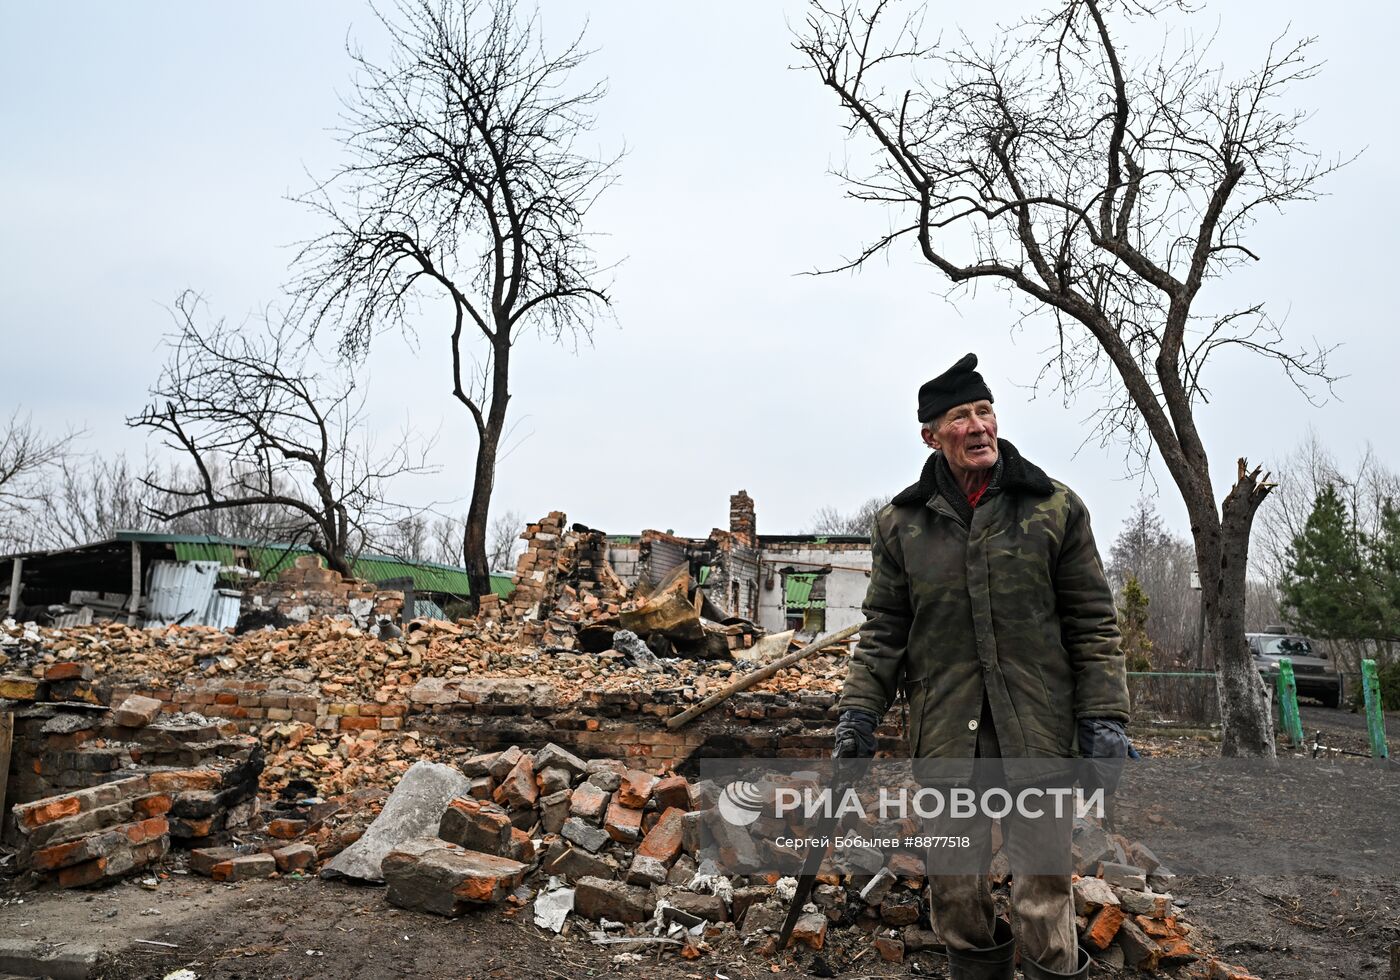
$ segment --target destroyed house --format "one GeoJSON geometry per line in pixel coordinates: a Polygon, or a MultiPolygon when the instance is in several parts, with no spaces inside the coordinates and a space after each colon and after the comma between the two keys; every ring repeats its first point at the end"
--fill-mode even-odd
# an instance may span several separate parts
{"type": "Polygon", "coordinates": [[[867,535],[758,535],[754,500],[742,489],[730,498],[730,529],[714,529],[706,539],[688,538],[649,529],[636,536],[607,536],[607,561],[620,580],[630,588],[654,588],[683,566],[709,600],[728,616],[744,618],[771,633],[793,628],[805,635],[838,630],[862,620],[861,606],[869,580],[872,553],[867,535]]]}
{"type": "MultiPolygon", "coordinates": [[[[356,579],[344,581],[305,545],[271,543],[219,536],[117,531],[112,539],[75,547],[0,557],[0,589],[5,590],[7,616],[52,619],[57,626],[116,620],[132,624],[163,625],[175,622],[231,628],[250,607],[269,611],[282,605],[284,617],[293,620],[348,613],[358,619],[386,611],[378,596],[391,592],[413,603],[409,615],[442,617],[444,607],[470,594],[465,568],[362,552],[350,562],[356,579]]],[[[504,596],[512,590],[509,576],[492,576],[493,591],[504,596]]]]}

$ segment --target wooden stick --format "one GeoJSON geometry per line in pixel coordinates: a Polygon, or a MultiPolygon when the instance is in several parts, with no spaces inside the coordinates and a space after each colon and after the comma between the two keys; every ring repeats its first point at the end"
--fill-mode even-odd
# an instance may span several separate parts
{"type": "Polygon", "coordinates": [[[0,819],[7,813],[5,806],[5,799],[7,791],[8,772],[11,759],[11,750],[14,722],[14,713],[7,711],[0,711],[0,819]]]}
{"type": "Polygon", "coordinates": [[[680,727],[734,695],[775,674],[779,671],[819,651],[842,641],[856,634],[865,624],[861,622],[820,638],[809,645],[742,676],[694,706],[666,721],[667,727],[673,730],[680,727]]]}

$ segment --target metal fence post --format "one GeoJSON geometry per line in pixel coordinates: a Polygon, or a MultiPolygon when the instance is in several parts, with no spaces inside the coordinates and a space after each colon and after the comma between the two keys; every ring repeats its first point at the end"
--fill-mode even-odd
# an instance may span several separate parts
{"type": "Polygon", "coordinates": [[[1372,659],[1362,659],[1362,684],[1372,758],[1388,759],[1388,748],[1385,729],[1385,722],[1376,661],[1372,659]]]}
{"type": "Polygon", "coordinates": [[[1280,701],[1285,732],[1293,746],[1302,746],[1304,739],[1297,699],[1297,686],[1291,658],[1282,656],[1279,660],[1278,684],[1280,701]]]}

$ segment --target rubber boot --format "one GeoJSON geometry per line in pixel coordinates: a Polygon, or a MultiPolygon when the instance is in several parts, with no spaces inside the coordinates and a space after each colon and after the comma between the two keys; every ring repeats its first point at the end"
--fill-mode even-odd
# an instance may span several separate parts
{"type": "Polygon", "coordinates": [[[1057,978],[1072,978],[1076,980],[1087,977],[1091,961],[1087,952],[1082,947],[1077,949],[1078,967],[1074,972],[1065,973],[1049,970],[1038,963],[1023,956],[1021,967],[1026,980],[1057,980],[1057,978]]]}
{"type": "Polygon", "coordinates": [[[962,950],[947,949],[950,980],[1014,980],[1014,966],[1015,942],[1010,926],[998,918],[995,922],[994,937],[995,946],[962,950]]]}

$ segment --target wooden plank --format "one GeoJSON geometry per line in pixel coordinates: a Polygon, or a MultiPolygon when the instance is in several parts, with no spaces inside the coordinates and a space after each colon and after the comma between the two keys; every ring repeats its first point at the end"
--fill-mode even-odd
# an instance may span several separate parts
{"type": "Polygon", "coordinates": [[[10,764],[14,722],[14,712],[0,712],[0,825],[4,824],[4,817],[7,812],[5,802],[10,764]]]}
{"type": "Polygon", "coordinates": [[[708,698],[666,721],[667,727],[673,730],[711,709],[733,695],[775,674],[779,671],[819,651],[849,638],[857,633],[865,625],[863,621],[816,640],[810,645],[772,662],[739,678],[708,698]]]}
{"type": "Polygon", "coordinates": [[[128,608],[128,625],[133,626],[138,625],[138,613],[141,597],[142,577],[141,564],[140,543],[136,541],[131,541],[131,584],[128,608]]]}
{"type": "Polygon", "coordinates": [[[23,558],[17,557],[12,560],[12,571],[10,591],[8,603],[8,616],[13,617],[18,610],[21,591],[23,558]]]}

